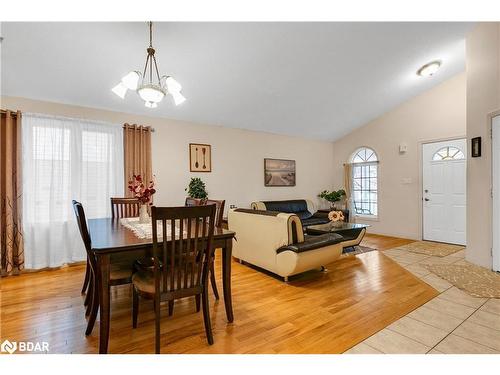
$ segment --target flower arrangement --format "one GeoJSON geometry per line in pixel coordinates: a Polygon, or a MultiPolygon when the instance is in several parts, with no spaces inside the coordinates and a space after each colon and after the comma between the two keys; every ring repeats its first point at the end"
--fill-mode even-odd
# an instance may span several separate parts
{"type": "Polygon", "coordinates": [[[133,196],[139,200],[141,204],[145,205],[147,204],[151,204],[152,195],[156,193],[154,180],[150,181],[148,185],[146,186],[143,181],[141,175],[137,175],[133,174],[133,179],[128,182],[128,187],[129,191],[133,193],[133,196]]]}
{"type": "Polygon", "coordinates": [[[344,215],[342,211],[331,211],[328,215],[329,220],[333,222],[340,222],[344,221],[344,215]]]}
{"type": "Polygon", "coordinates": [[[336,190],[330,191],[325,190],[318,194],[318,197],[322,198],[326,200],[331,203],[332,207],[337,202],[343,199],[346,195],[346,194],[345,190],[342,189],[335,191],[336,190]]]}

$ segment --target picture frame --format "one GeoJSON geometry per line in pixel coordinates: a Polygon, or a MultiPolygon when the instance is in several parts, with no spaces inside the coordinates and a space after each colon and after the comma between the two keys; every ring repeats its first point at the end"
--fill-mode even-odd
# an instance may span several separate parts
{"type": "Polygon", "coordinates": [[[264,158],[264,183],[266,187],[291,187],[296,186],[296,164],[295,160],[264,158]]]}
{"type": "Polygon", "coordinates": [[[190,172],[212,172],[211,155],[211,145],[207,144],[191,143],[189,145],[189,154],[190,172]]]}
{"type": "Polygon", "coordinates": [[[471,139],[471,157],[481,157],[481,137],[476,137],[471,139]]]}

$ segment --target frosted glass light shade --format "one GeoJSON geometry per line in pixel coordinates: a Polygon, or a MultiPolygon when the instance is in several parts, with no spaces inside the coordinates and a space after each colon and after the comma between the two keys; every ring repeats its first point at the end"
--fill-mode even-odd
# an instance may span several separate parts
{"type": "Polygon", "coordinates": [[[179,92],[182,90],[182,86],[173,78],[171,76],[167,76],[165,80],[165,83],[167,87],[167,89],[170,93],[175,92],[179,92]]]}
{"type": "Polygon", "coordinates": [[[159,86],[151,85],[145,85],[141,87],[137,90],[137,91],[139,95],[144,101],[149,102],[157,103],[161,101],[165,95],[165,92],[159,86]]]}
{"type": "Polygon", "coordinates": [[[131,90],[135,90],[137,89],[139,80],[141,75],[140,72],[136,71],[132,71],[127,74],[127,75],[123,77],[121,81],[124,86],[131,90]]]}
{"type": "Polygon", "coordinates": [[[421,67],[416,73],[420,76],[426,77],[431,76],[436,73],[439,69],[441,65],[441,61],[436,60],[436,61],[431,62],[421,67]]]}
{"type": "Polygon", "coordinates": [[[124,99],[128,89],[127,88],[121,81],[119,84],[112,88],[112,92],[113,92],[118,96],[123,99],[124,99]]]}
{"type": "Polygon", "coordinates": [[[170,92],[174,100],[175,105],[179,105],[183,103],[186,99],[180,92],[170,92]]]}

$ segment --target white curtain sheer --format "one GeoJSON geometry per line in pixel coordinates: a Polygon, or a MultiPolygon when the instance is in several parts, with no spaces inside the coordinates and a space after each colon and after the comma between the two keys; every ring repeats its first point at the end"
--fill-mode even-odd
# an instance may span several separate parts
{"type": "Polygon", "coordinates": [[[80,200],[85,208],[87,219],[110,216],[110,197],[123,195],[123,134],[121,125],[87,120],[28,113],[23,113],[22,124],[23,180],[23,215],[25,250],[25,268],[30,269],[38,269],[46,267],[55,267],[68,263],[85,260],[86,254],[76,223],[71,203],[72,199],[80,200]]]}

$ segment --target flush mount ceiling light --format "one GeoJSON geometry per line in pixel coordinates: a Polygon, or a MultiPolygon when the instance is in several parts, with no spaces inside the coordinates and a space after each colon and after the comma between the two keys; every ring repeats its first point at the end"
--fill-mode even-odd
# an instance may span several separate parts
{"type": "Polygon", "coordinates": [[[155,55],[155,50],[152,46],[152,22],[149,22],[149,31],[150,43],[147,49],[147,55],[143,73],[135,70],[130,72],[122,78],[119,84],[112,88],[112,91],[121,98],[124,98],[128,90],[136,91],[139,96],[144,100],[146,108],[156,108],[165,96],[169,94],[173,97],[175,105],[183,103],[186,99],[181,93],[182,87],[177,81],[170,76],[164,75],[160,77],[155,55]]]}
{"type": "Polygon", "coordinates": [[[440,60],[435,60],[424,65],[417,71],[417,75],[425,77],[431,76],[435,74],[439,69],[442,63],[440,60]]]}

